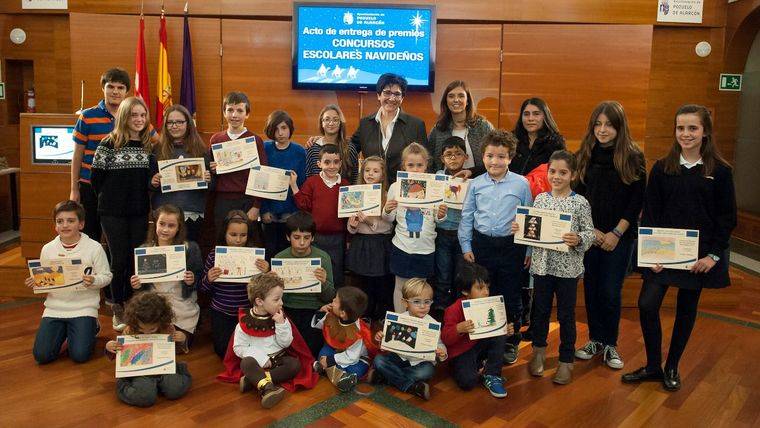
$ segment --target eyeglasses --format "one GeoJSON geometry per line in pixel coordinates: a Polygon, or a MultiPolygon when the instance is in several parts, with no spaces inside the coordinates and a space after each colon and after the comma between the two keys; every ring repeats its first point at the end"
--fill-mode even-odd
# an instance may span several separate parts
{"type": "Polygon", "coordinates": [[[167,121],[166,124],[167,127],[178,127],[183,126],[188,122],[186,121],[183,120],[179,121],[167,121]]]}
{"type": "Polygon", "coordinates": [[[335,124],[340,123],[340,119],[338,118],[333,118],[335,119],[329,118],[323,118],[322,121],[322,123],[331,124],[335,124]]]}
{"type": "Polygon", "coordinates": [[[402,98],[403,96],[402,92],[393,92],[389,90],[383,90],[381,93],[384,97],[389,98],[402,98]]]}
{"type": "Polygon", "coordinates": [[[455,159],[464,156],[464,153],[460,152],[455,152],[457,153],[451,153],[445,154],[445,152],[442,156],[445,158],[450,159],[455,159]]]}
{"type": "Polygon", "coordinates": [[[433,300],[431,299],[403,299],[405,300],[409,303],[417,307],[423,308],[424,307],[430,306],[433,302],[433,300]]]}

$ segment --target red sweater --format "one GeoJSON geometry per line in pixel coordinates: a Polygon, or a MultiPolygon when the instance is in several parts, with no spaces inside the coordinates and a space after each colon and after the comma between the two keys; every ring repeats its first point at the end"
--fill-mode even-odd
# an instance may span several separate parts
{"type": "Polygon", "coordinates": [[[340,186],[348,185],[348,182],[342,178],[340,183],[335,185],[331,189],[326,185],[320,175],[313,175],[307,179],[294,197],[296,205],[300,209],[311,213],[316,225],[317,233],[324,234],[343,234],[346,230],[346,219],[337,217],[338,213],[338,198],[340,186]]]}
{"type": "MultiPolygon", "coordinates": [[[[237,199],[243,197],[250,197],[245,194],[250,169],[246,169],[225,174],[215,175],[214,190],[222,199],[237,199]]],[[[268,165],[267,158],[262,139],[250,131],[247,130],[237,138],[256,137],[257,150],[261,165],[268,165]]],[[[231,141],[231,140],[226,130],[214,134],[210,139],[210,145],[231,141]]],[[[262,201],[258,198],[253,198],[254,206],[260,207],[262,201]]],[[[209,150],[209,157],[213,160],[213,154],[209,150]]]]}
{"type": "Polygon", "coordinates": [[[462,305],[463,298],[459,298],[445,310],[444,314],[443,331],[442,329],[441,339],[446,346],[449,358],[454,358],[470,350],[477,343],[469,339],[469,335],[466,333],[461,334],[457,332],[456,325],[465,320],[462,305]]]}

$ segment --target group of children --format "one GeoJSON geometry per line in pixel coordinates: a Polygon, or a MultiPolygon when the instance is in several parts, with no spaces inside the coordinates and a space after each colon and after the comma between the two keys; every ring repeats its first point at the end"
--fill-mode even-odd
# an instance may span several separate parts
{"type": "MultiPolygon", "coordinates": [[[[215,176],[215,162],[209,162],[216,196],[217,245],[237,247],[254,246],[253,221],[262,218],[268,258],[321,258],[321,265],[313,272],[320,285],[320,293],[284,293],[284,281],[271,271],[267,260],[256,261],[260,273],[247,284],[223,282],[212,250],[203,266],[200,248],[187,237],[187,222],[194,220],[180,207],[167,203],[156,208],[143,246],[185,245],[187,270],[182,281],[144,285],[136,275],[128,277],[132,289],[139,290],[122,311],[124,334],[155,333],[170,334],[185,352],[189,350],[201,311],[197,301],[197,289],[210,296],[210,318],[214,350],[226,367],[219,380],[239,383],[241,392],[257,390],[266,409],[280,402],[286,389],[312,388],[322,373],[341,391],[351,391],[362,378],[374,383],[384,382],[427,400],[431,397],[428,382],[434,375],[435,363],[377,350],[380,337],[372,334],[372,324],[391,310],[431,321],[430,310],[443,312],[442,338],[436,350],[436,361],[449,360],[453,379],[465,391],[481,382],[494,397],[507,397],[501,366],[517,361],[521,310],[520,271],[527,268],[532,275],[536,292],[532,318],[533,354],[527,368],[535,376],[543,375],[550,314],[555,295],[560,326],[560,354],[554,382],[565,385],[571,381],[575,342],[575,301],[577,280],[583,273],[584,254],[596,241],[589,202],[570,188],[577,177],[577,156],[561,149],[552,154],[546,167],[550,191],[533,196],[527,179],[508,170],[518,142],[512,133],[495,129],[486,135],[480,146],[485,173],[469,180],[462,210],[441,205],[415,208],[398,203],[399,183],[388,176],[385,161],[376,155],[364,158],[352,183],[382,185],[382,215],[370,217],[360,212],[347,219],[337,218],[339,187],[349,184],[350,170],[344,166],[357,161],[340,136],[345,121],[337,106],[325,109],[319,117],[325,140],[306,151],[290,139],[295,127],[285,111],[271,113],[265,131],[272,140],[262,143],[243,126],[251,108],[244,94],[231,92],[224,101],[228,130],[212,137],[212,144],[249,136],[257,139],[262,163],[290,171],[290,190],[285,201],[255,200],[243,194],[248,171],[215,176]],[[521,246],[514,241],[516,207],[528,205],[572,214],[571,232],[561,236],[568,252],[521,246]],[[509,320],[507,335],[473,341],[467,336],[476,326],[465,318],[461,302],[491,295],[503,295],[509,320]],[[310,159],[316,158],[317,173],[305,178],[310,159]],[[346,285],[342,274],[347,267],[355,286],[346,285]],[[435,277],[435,289],[425,279],[435,277]]],[[[110,268],[101,245],[81,233],[86,213],[78,203],[66,200],[53,209],[58,237],[43,247],[41,260],[76,255],[91,269],[83,280],[87,291],[49,293],[34,347],[34,356],[41,365],[56,359],[66,341],[71,358],[82,363],[90,358],[98,330],[99,289],[130,269],[114,259],[110,268]]],[[[138,406],[151,406],[159,393],[173,400],[188,392],[192,380],[185,364],[179,362],[176,374],[119,379],[116,393],[123,402],[138,406]]],[[[442,144],[440,174],[462,175],[468,156],[464,139],[453,135],[442,144]]],[[[401,170],[412,173],[427,172],[432,161],[426,147],[412,142],[402,152],[401,170]]],[[[94,170],[94,186],[102,192],[109,178],[94,170]]],[[[126,142],[138,137],[148,139],[144,123],[126,142]]],[[[114,354],[121,345],[110,340],[105,349],[114,354]]],[[[94,165],[104,162],[96,153],[94,165]]]]}

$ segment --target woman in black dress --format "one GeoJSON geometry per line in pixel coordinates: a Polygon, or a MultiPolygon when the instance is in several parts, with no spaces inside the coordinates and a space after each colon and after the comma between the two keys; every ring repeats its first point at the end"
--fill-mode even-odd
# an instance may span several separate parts
{"type": "Polygon", "coordinates": [[[700,293],[703,288],[723,288],[730,285],[728,270],[728,249],[731,232],[736,225],[736,202],[731,167],[720,155],[712,139],[712,119],[708,109],[698,105],[684,105],[677,112],[675,118],[675,141],[668,155],[656,162],[651,171],[645,195],[642,226],[699,230],[699,246],[697,259],[690,270],[668,269],[659,264],[643,272],[644,281],[639,298],[640,319],[647,355],[647,365],[622,376],[624,383],[637,383],[643,381],[662,381],[666,391],[677,391],[681,386],[678,365],[687,343],[696,319],[700,293]],[[664,297],[669,286],[678,287],[676,313],[669,351],[663,371],[661,350],[662,334],[659,312],[664,297]]]}

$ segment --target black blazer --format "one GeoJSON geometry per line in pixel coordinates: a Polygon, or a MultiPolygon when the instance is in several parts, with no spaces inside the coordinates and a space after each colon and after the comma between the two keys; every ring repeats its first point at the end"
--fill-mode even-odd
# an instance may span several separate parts
{"type": "Polygon", "coordinates": [[[388,179],[389,183],[395,182],[397,172],[401,165],[401,151],[412,142],[417,142],[429,150],[425,125],[421,119],[406,113],[403,110],[399,112],[387,149],[384,153],[381,145],[382,140],[379,123],[375,119],[376,113],[365,117],[360,120],[358,128],[351,138],[351,143],[357,151],[363,153],[364,158],[375,155],[383,157],[387,163],[388,179]]]}

